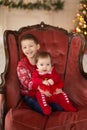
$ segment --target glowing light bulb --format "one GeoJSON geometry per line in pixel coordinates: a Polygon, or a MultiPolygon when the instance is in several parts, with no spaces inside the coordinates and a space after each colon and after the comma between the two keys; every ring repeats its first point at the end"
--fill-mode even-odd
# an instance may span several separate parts
{"type": "Polygon", "coordinates": [[[79,32],[80,32],[82,31],[78,28],[80,27],[76,27],[76,31],[79,32]]]}

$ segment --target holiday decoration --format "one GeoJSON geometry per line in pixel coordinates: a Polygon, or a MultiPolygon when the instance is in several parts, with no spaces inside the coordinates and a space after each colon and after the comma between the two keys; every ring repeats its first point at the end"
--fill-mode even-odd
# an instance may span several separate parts
{"type": "Polygon", "coordinates": [[[84,34],[86,38],[87,36],[87,0],[81,0],[80,3],[79,11],[77,13],[76,17],[74,21],[75,23],[75,27],[74,31],[80,33],[84,34]]]}
{"type": "Polygon", "coordinates": [[[0,6],[6,6],[10,8],[14,8],[27,9],[38,9],[41,10],[39,9],[50,10],[59,10],[63,9],[64,5],[64,1],[60,0],[0,0],[0,6]]]}

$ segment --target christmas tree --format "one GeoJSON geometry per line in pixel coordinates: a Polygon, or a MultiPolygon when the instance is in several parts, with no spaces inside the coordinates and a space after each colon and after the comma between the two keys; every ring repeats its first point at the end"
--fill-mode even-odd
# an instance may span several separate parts
{"type": "Polygon", "coordinates": [[[77,12],[74,22],[75,20],[75,27],[74,31],[80,33],[84,34],[87,38],[87,0],[81,0],[80,3],[79,11],[77,12]]]}

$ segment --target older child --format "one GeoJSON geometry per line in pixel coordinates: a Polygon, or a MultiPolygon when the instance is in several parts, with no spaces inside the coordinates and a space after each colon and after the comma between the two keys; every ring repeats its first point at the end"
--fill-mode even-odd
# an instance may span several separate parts
{"type": "Polygon", "coordinates": [[[41,88],[41,92],[39,91],[36,92],[36,97],[42,109],[44,114],[49,115],[51,112],[51,107],[48,103],[54,102],[58,104],[66,111],[74,111],[72,112],[76,111],[76,109],[70,102],[65,92],[62,91],[63,85],[64,87],[64,83],[61,79],[55,68],[52,66],[52,62],[51,55],[47,52],[41,52],[37,55],[36,60],[37,69],[33,72],[32,78],[34,85],[35,88],[35,84],[40,91],[41,88]]]}
{"type": "MultiPolygon", "coordinates": [[[[20,60],[17,67],[17,71],[18,77],[21,83],[21,93],[24,98],[24,101],[35,110],[38,112],[42,113],[42,111],[39,105],[35,99],[35,95],[37,90],[33,84],[32,79],[32,74],[33,72],[36,68],[35,58],[38,50],[39,50],[40,46],[38,43],[38,41],[36,37],[34,35],[30,34],[28,34],[24,35],[21,39],[21,48],[25,57],[20,60]]],[[[54,109],[58,109],[61,110],[61,108],[57,105],[55,104],[53,105],[54,109]]]]}

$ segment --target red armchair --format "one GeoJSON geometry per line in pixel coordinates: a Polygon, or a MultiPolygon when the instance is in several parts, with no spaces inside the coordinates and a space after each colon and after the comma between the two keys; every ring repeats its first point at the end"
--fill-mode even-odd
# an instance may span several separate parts
{"type": "Polygon", "coordinates": [[[1,76],[2,80],[2,82],[0,86],[0,130],[87,130],[87,75],[83,70],[82,62],[85,51],[86,50],[84,37],[80,35],[74,34],[69,34],[66,30],[56,27],[50,26],[52,25],[47,25],[42,22],[41,24],[24,27],[18,30],[19,31],[6,30],[4,34],[4,45],[5,49],[6,61],[5,69],[1,76]],[[54,112],[49,116],[45,116],[32,110],[32,109],[26,106],[22,100],[20,101],[21,96],[20,95],[20,83],[17,76],[16,69],[18,62],[23,56],[23,55],[20,48],[20,39],[22,35],[26,34],[29,33],[34,34],[39,40],[40,45],[41,43],[41,50],[49,51],[52,55],[54,64],[63,79],[65,83],[64,87],[64,91],[68,94],[71,101],[78,109],[78,111],[76,112],[62,112],[58,111],[54,112]]]}

